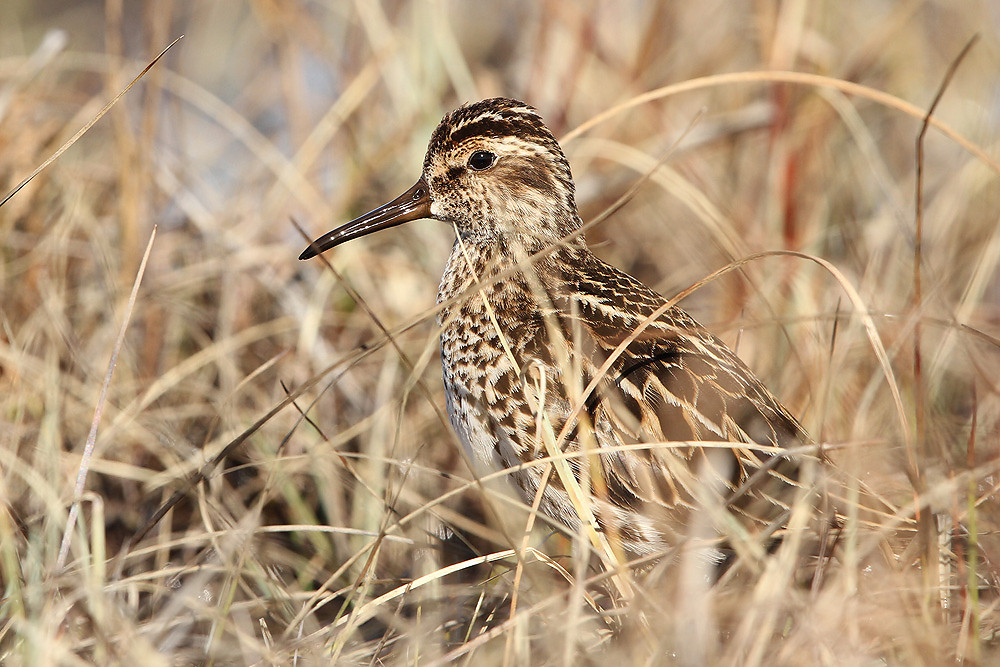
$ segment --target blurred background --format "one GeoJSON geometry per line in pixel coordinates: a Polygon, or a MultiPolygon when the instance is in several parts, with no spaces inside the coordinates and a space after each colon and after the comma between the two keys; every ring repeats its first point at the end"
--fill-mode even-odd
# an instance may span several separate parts
{"type": "MultiPolygon", "coordinates": [[[[176,37],[184,36],[102,120],[0,209],[0,578],[0,654],[10,663],[286,664],[293,659],[411,662],[458,658],[522,664],[592,661],[940,664],[947,659],[986,664],[997,652],[1000,306],[1000,4],[987,1],[586,2],[334,1],[6,1],[0,4],[0,189],[6,194],[87,122],[176,37]],[[831,264],[785,254],[757,258],[695,290],[682,304],[733,347],[829,451],[851,550],[824,590],[769,589],[769,598],[708,590],[698,600],[670,588],[626,631],[553,564],[498,559],[445,572],[446,566],[519,545],[527,513],[498,486],[474,483],[446,419],[432,306],[454,233],[442,222],[420,221],[339,247],[323,262],[296,260],[308,240],[398,195],[418,177],[428,137],[444,113],[467,101],[500,94],[537,106],[571,159],[583,220],[593,220],[647,175],[629,202],[587,234],[597,254],[670,296],[732,263],[762,251],[795,251],[831,264]],[[81,512],[65,569],[56,563],[81,458],[98,404],[103,408],[81,512]],[[921,233],[917,236],[917,140],[922,120],[960,51],[979,35],[944,92],[923,146],[921,233]],[[140,263],[155,225],[156,234],[105,401],[101,389],[140,263]],[[178,488],[184,496],[138,545],[128,540],[178,488]],[[194,489],[183,481],[243,434],[222,465],[194,489]],[[271,416],[273,409],[325,370],[323,379],[271,416]],[[691,635],[691,617],[718,631],[691,635]],[[914,289],[919,237],[921,290],[914,289]]],[[[547,554],[570,553],[569,541],[543,528],[532,543],[547,554]]]]}

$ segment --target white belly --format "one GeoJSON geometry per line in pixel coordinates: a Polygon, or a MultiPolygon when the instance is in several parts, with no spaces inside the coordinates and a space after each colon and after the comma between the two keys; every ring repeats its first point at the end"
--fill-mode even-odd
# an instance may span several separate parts
{"type": "Polygon", "coordinates": [[[459,439],[468,458],[472,462],[474,471],[477,475],[484,475],[504,466],[498,453],[496,436],[487,429],[487,420],[480,415],[479,411],[471,402],[467,393],[458,389],[453,383],[449,382],[447,369],[445,373],[446,406],[450,422],[459,439]]]}

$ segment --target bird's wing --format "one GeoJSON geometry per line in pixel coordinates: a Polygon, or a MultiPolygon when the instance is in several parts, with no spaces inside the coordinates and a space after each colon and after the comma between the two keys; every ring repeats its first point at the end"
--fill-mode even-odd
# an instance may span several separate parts
{"type": "Polygon", "coordinates": [[[706,489],[714,488],[724,504],[759,523],[771,524],[786,507],[797,472],[796,461],[766,451],[766,447],[788,447],[808,443],[808,436],[796,420],[723,342],[711,334],[680,308],[671,308],[648,323],[650,316],[665,303],[663,298],[635,279],[596,259],[579,280],[569,279],[560,292],[564,334],[572,341],[570,349],[585,350],[592,364],[586,376],[590,379],[607,367],[595,391],[585,399],[597,442],[605,446],[641,442],[657,443],[648,449],[602,456],[609,493],[670,506],[704,504],[706,489]],[[746,443],[747,447],[711,447],[710,440],[746,443]],[[631,337],[623,352],[616,349],[631,337]]]}

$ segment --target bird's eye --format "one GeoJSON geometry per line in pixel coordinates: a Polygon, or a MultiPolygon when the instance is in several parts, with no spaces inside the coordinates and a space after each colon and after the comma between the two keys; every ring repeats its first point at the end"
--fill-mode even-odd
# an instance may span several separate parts
{"type": "Polygon", "coordinates": [[[475,171],[480,171],[485,170],[493,166],[497,160],[497,156],[491,152],[483,150],[479,150],[472,153],[468,160],[468,166],[475,171]]]}

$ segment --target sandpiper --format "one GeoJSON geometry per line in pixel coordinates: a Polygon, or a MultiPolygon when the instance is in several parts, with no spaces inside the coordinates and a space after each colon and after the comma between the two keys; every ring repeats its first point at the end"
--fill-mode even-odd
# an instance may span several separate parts
{"type": "Polygon", "coordinates": [[[810,441],[800,424],[726,345],[682,310],[636,279],[596,258],[583,239],[569,162],[535,108],[513,99],[495,98],[465,105],[445,116],[432,135],[419,181],[396,199],[314,240],[299,258],[308,259],[343,242],[416,219],[431,218],[452,223],[458,234],[437,294],[447,413],[476,468],[505,468],[527,504],[537,501],[542,512],[572,530],[588,529],[634,556],[658,554],[682,541],[693,509],[704,508],[721,534],[740,524],[742,534],[771,534],[786,518],[797,461],[778,450],[810,441]]]}

